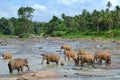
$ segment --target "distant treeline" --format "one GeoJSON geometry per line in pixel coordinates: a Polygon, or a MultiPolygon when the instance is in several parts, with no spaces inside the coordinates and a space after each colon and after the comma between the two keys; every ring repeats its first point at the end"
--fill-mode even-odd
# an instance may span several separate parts
{"type": "Polygon", "coordinates": [[[115,7],[114,10],[112,10],[110,9],[112,4],[109,2],[108,2],[106,10],[100,10],[102,11],[95,10],[94,9],[92,13],[88,12],[85,8],[82,12],[82,14],[71,17],[72,16],[66,16],[64,13],[62,14],[61,15],[62,18],[58,18],[58,17],[54,15],[52,19],[48,22],[33,22],[32,19],[33,15],[31,14],[34,13],[34,9],[30,7],[23,7],[19,8],[18,13],[19,18],[15,18],[13,17],[9,19],[7,19],[3,17],[0,20],[0,33],[6,35],[17,35],[21,37],[26,36],[26,37],[30,35],[28,34],[42,35],[42,36],[46,35],[51,36],[59,36],[70,35],[76,33],[75,35],[80,35],[87,36],[85,35],[98,36],[115,37],[120,37],[120,7],[118,6],[115,7]]]}

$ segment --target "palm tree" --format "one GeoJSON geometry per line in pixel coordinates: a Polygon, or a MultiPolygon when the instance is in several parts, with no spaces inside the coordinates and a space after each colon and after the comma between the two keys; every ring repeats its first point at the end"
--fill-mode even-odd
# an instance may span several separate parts
{"type": "Polygon", "coordinates": [[[106,15],[107,21],[106,21],[109,27],[110,28],[108,28],[110,32],[112,24],[113,23],[111,14],[110,9],[111,5],[112,6],[111,2],[108,2],[107,5],[108,8],[106,10],[106,15]]]}

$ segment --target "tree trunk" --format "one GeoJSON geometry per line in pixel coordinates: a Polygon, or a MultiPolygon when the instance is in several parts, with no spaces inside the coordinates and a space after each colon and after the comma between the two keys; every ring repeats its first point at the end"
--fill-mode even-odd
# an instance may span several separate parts
{"type": "Polygon", "coordinates": [[[99,32],[99,26],[97,22],[97,32],[99,32]]]}

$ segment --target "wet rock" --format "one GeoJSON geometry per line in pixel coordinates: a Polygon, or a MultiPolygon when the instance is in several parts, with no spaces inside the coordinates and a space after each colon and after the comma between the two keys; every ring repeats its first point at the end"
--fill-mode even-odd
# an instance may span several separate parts
{"type": "Polygon", "coordinates": [[[1,46],[7,46],[8,43],[7,40],[4,40],[0,41],[1,46]]]}
{"type": "Polygon", "coordinates": [[[69,77],[66,75],[64,75],[64,77],[69,77]]]}
{"type": "Polygon", "coordinates": [[[57,80],[57,74],[54,72],[50,71],[38,70],[40,71],[35,71],[27,73],[22,74],[17,80],[38,80],[42,79],[49,80],[57,80]]]}
{"type": "Polygon", "coordinates": [[[60,65],[61,64],[62,67],[64,65],[64,61],[61,61],[60,65]]]}
{"type": "Polygon", "coordinates": [[[17,78],[0,78],[0,80],[17,80],[17,78]]]}
{"type": "Polygon", "coordinates": [[[42,47],[37,48],[40,49],[42,49],[42,47]]]}
{"type": "Polygon", "coordinates": [[[56,52],[61,52],[61,50],[57,50],[56,52]]]}
{"type": "Polygon", "coordinates": [[[72,70],[82,70],[82,68],[72,68],[72,70]]]}

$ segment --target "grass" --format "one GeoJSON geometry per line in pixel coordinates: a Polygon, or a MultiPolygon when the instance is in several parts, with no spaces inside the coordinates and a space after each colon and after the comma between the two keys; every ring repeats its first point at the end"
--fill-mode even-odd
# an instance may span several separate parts
{"type": "Polygon", "coordinates": [[[13,38],[15,36],[11,35],[4,35],[0,33],[0,38],[13,38]]]}
{"type": "Polygon", "coordinates": [[[120,40],[120,37],[110,37],[102,35],[84,35],[84,33],[72,33],[62,36],[62,38],[73,39],[79,39],[83,38],[88,39],[99,38],[107,40],[120,40]]]}
{"type": "MultiPolygon", "coordinates": [[[[110,37],[102,35],[97,36],[99,35],[94,35],[88,34],[90,35],[85,35],[84,33],[76,32],[77,33],[72,33],[66,34],[61,36],[61,38],[68,39],[93,39],[100,38],[106,40],[120,40],[120,37],[110,37]]],[[[0,33],[0,38],[13,38],[15,36],[11,35],[4,35],[0,33]]]]}

